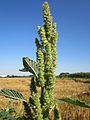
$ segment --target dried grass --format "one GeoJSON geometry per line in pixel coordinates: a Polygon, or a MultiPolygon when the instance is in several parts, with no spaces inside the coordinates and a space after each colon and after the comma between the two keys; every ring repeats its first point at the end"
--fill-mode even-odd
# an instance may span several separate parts
{"type": "MultiPolygon", "coordinates": [[[[81,100],[87,102],[85,103],[90,103],[90,102],[89,85],[84,83],[76,82],[72,80],[62,80],[58,79],[56,80],[55,95],[55,99],[59,99],[57,98],[72,96],[73,98],[77,98],[81,100]]],[[[59,105],[62,118],[62,120],[90,120],[90,110],[85,108],[83,108],[76,106],[63,103],[59,105]]],[[[25,97],[26,98],[28,99],[30,95],[29,93],[30,88],[29,84],[30,86],[30,78],[0,78],[0,89],[4,88],[17,90],[21,92],[25,97]]],[[[7,103],[6,98],[0,96],[0,108],[1,108],[7,105],[7,103]]],[[[51,114],[51,119],[53,120],[53,116],[51,114]]],[[[40,91],[40,89],[37,90],[40,91]]]]}

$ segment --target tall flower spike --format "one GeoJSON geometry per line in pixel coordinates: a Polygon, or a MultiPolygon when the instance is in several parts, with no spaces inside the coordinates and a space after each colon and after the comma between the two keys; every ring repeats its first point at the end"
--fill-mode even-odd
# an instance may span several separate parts
{"type": "Polygon", "coordinates": [[[52,24],[52,18],[50,14],[49,6],[47,2],[46,1],[43,5],[43,15],[44,21],[43,19],[44,24],[43,22],[43,27],[38,26],[37,29],[38,33],[40,37],[40,43],[37,38],[36,40],[37,52],[37,61],[39,69],[38,80],[40,82],[41,92],[40,101],[42,110],[43,118],[44,120],[48,120],[50,119],[49,116],[49,112],[52,108],[52,107],[54,104],[54,96],[55,80],[55,75],[54,71],[55,73],[56,63],[57,55],[56,51],[57,35],[56,28],[56,24],[53,24],[53,27],[52,24]]]}
{"type": "Polygon", "coordinates": [[[39,97],[39,95],[33,92],[32,97],[31,99],[30,97],[30,105],[32,108],[35,115],[35,118],[33,119],[38,120],[43,120],[42,111],[40,102],[39,97]]]}
{"type": "Polygon", "coordinates": [[[35,78],[33,76],[31,80],[30,91],[31,91],[31,95],[34,93],[32,92],[37,93],[36,87],[35,78]]]}
{"type": "Polygon", "coordinates": [[[54,23],[52,29],[52,36],[51,40],[52,46],[51,44],[52,48],[52,59],[53,59],[52,63],[54,68],[56,68],[57,56],[56,46],[58,37],[58,35],[56,31],[56,23],[54,23]]]}
{"type": "Polygon", "coordinates": [[[52,62],[54,69],[56,68],[57,56],[57,52],[55,47],[53,47],[53,61],[52,62]]]}
{"type": "Polygon", "coordinates": [[[52,59],[51,50],[51,45],[48,41],[48,43],[45,49],[46,49],[45,60],[45,72],[48,73],[49,71],[52,59]]]}
{"type": "Polygon", "coordinates": [[[58,37],[58,33],[56,31],[56,23],[54,23],[52,27],[52,39],[51,37],[52,41],[52,44],[55,48],[56,46],[58,37]]]}
{"type": "Polygon", "coordinates": [[[45,89],[43,93],[43,96],[42,107],[43,119],[46,120],[44,119],[49,120],[49,110],[50,100],[49,95],[47,90],[45,89]]]}
{"type": "Polygon", "coordinates": [[[39,86],[44,86],[45,81],[44,78],[44,57],[42,48],[40,44],[39,43],[38,39],[36,37],[36,41],[37,51],[37,64],[39,69],[39,73],[37,83],[39,86]]]}
{"type": "Polygon", "coordinates": [[[51,42],[51,38],[52,26],[52,18],[50,14],[49,6],[47,2],[46,1],[43,5],[43,12],[44,24],[43,25],[46,33],[46,37],[49,42],[51,42]]]}
{"type": "Polygon", "coordinates": [[[38,28],[38,33],[40,37],[42,44],[42,45],[44,48],[47,44],[47,39],[45,33],[45,31],[43,27],[41,28],[39,25],[38,28]]]}

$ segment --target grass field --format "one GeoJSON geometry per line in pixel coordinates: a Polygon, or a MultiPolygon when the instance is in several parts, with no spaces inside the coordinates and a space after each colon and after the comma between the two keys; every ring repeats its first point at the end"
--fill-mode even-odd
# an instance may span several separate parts
{"type": "Polygon", "coordinates": [[[90,78],[76,78],[72,77],[74,78],[66,77],[61,77],[63,78],[57,77],[58,78],[59,78],[63,80],[67,80],[65,79],[70,80],[74,80],[76,82],[81,82],[86,83],[90,83],[90,78]]]}
{"type": "MultiPolygon", "coordinates": [[[[90,88],[89,84],[84,83],[80,82],[76,82],[72,80],[62,80],[58,79],[56,80],[55,95],[55,99],[59,99],[58,98],[71,96],[73,98],[77,98],[81,100],[87,102],[85,103],[90,103],[90,88]]],[[[65,104],[67,103],[63,103],[59,105],[60,107],[60,109],[62,120],[90,120],[90,110],[85,108],[78,107],[73,105],[65,104]]],[[[28,99],[30,94],[29,93],[30,78],[0,78],[0,89],[5,88],[17,90],[19,91],[28,99]]],[[[6,106],[7,105],[6,98],[0,96],[0,108],[2,108],[6,106]]],[[[51,114],[51,119],[53,119],[53,117],[51,114]]],[[[40,89],[37,90],[40,91],[40,89]]]]}

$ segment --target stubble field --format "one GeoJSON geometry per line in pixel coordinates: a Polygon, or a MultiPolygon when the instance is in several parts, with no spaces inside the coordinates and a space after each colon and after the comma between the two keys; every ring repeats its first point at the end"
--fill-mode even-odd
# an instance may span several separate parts
{"type": "MultiPolygon", "coordinates": [[[[55,100],[59,98],[66,97],[78,98],[79,99],[82,101],[85,101],[87,104],[90,103],[90,88],[89,84],[86,84],[82,82],[76,82],[72,80],[66,80],[56,79],[55,96],[55,100]]],[[[62,120],[90,120],[90,110],[88,109],[79,107],[74,105],[70,105],[65,103],[61,103],[59,106],[61,114],[62,120]]],[[[0,89],[5,88],[9,89],[13,89],[21,92],[25,97],[26,98],[28,99],[30,94],[29,92],[30,88],[30,78],[0,78],[0,89]]],[[[5,98],[1,96],[0,97],[0,109],[4,107],[9,103],[6,102],[6,98],[5,98]]],[[[53,117],[51,114],[51,120],[53,119],[53,117]]],[[[40,89],[38,89],[38,92],[40,92],[40,89]]]]}

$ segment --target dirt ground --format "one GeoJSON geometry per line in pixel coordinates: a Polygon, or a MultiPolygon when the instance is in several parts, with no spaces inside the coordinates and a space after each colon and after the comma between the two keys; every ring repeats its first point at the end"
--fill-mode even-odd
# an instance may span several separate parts
{"type": "MultiPolygon", "coordinates": [[[[64,80],[58,79],[56,80],[55,95],[55,100],[62,97],[68,97],[77,98],[81,100],[87,102],[85,103],[90,103],[90,90],[89,92],[90,87],[89,85],[84,83],[78,82],[76,82],[72,80],[64,80]]],[[[90,110],[85,108],[78,107],[73,105],[70,105],[63,103],[59,105],[60,109],[60,113],[61,113],[62,120],[90,120],[90,110]]],[[[28,99],[30,94],[29,92],[30,88],[30,78],[0,78],[0,89],[6,88],[9,89],[13,89],[21,92],[25,97],[26,98],[28,99]]],[[[6,98],[5,98],[1,96],[0,97],[0,107],[1,109],[4,105],[5,107],[6,102],[6,98]]],[[[39,88],[38,91],[40,91],[39,88]]],[[[50,117],[53,118],[53,116],[50,117]]]]}

